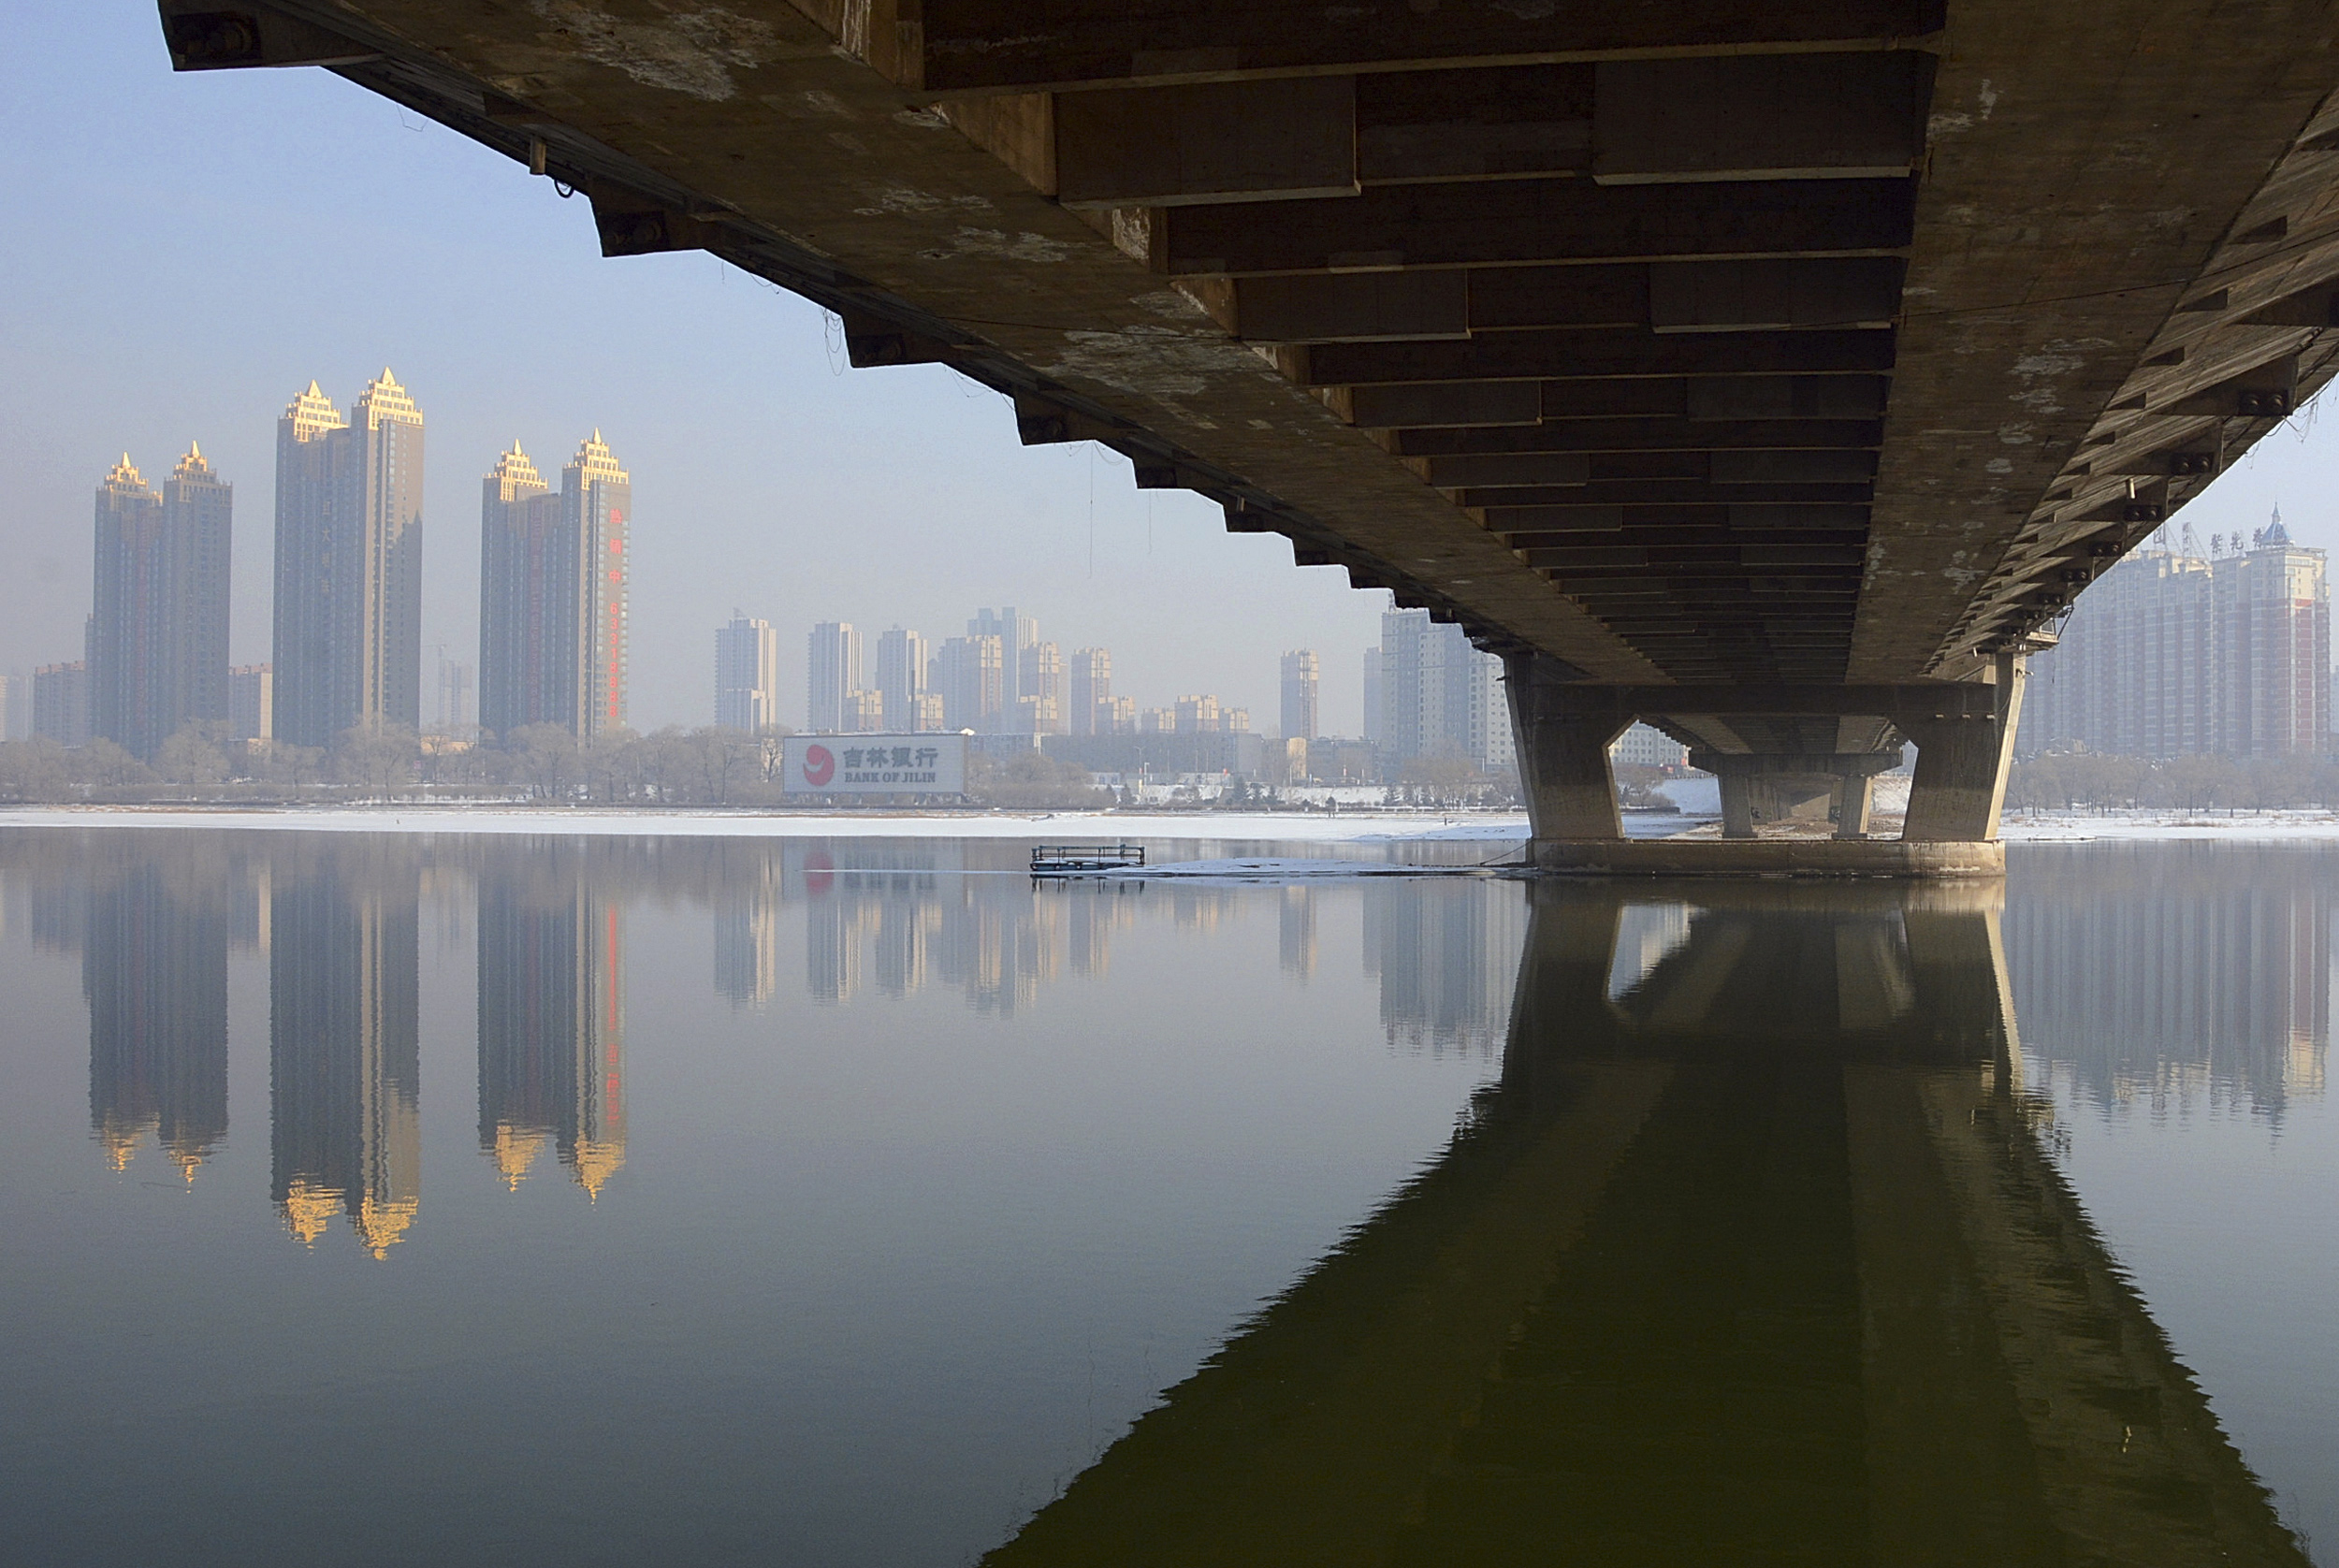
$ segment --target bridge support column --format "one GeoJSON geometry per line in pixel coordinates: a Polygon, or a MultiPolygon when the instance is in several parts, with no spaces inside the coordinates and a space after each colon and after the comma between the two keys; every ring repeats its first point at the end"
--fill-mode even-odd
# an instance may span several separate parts
{"type": "Polygon", "coordinates": [[[1751,774],[1734,771],[1717,774],[1717,779],[1722,809],[1722,835],[1727,839],[1751,839],[1755,837],[1753,799],[1754,782],[1751,774]]]}
{"type": "Polygon", "coordinates": [[[1877,685],[1614,686],[1567,677],[1568,666],[1537,655],[1508,658],[1506,677],[1533,836],[1532,862],[1546,870],[1592,875],[1988,878],[2003,875],[2003,849],[1994,840],[2023,676],[2018,660],[2003,659],[1988,679],[1877,685]],[[1708,740],[1691,754],[1691,764],[1718,776],[1727,843],[1698,837],[1624,839],[1605,748],[1636,717],[1708,740]],[[1903,839],[1886,842],[1868,837],[1872,778],[1899,765],[1905,737],[1920,745],[1916,795],[1903,839]],[[1831,806],[1836,819],[1835,836],[1760,835],[1764,825],[1793,814],[1821,832],[1831,806]]]}
{"type": "Polygon", "coordinates": [[[1570,708],[1563,694],[1568,689],[1554,662],[1542,655],[1505,655],[1504,675],[1522,791],[1534,840],[1611,840],[1622,838],[1621,819],[1608,748],[1629,724],[1630,719],[1570,708]]]}
{"type": "Polygon", "coordinates": [[[1816,820],[1832,806],[1838,816],[1838,839],[1866,839],[1873,777],[1898,764],[1899,751],[1888,751],[1794,754],[1693,752],[1691,765],[1718,776],[1722,807],[1722,836],[1726,839],[1752,839],[1758,824],[1798,817],[1816,820]]]}
{"type": "Polygon", "coordinates": [[[1845,776],[1841,782],[1836,838],[1845,840],[1865,840],[1868,835],[1873,792],[1873,776],[1845,776]]]}
{"type": "Polygon", "coordinates": [[[2000,655],[1997,666],[1998,701],[1991,716],[1942,717],[1910,713],[1894,715],[1896,726],[1918,746],[1918,755],[1902,839],[1908,842],[1978,842],[1998,839],[2001,810],[2026,679],[2024,661],[2016,655],[2000,655]]]}

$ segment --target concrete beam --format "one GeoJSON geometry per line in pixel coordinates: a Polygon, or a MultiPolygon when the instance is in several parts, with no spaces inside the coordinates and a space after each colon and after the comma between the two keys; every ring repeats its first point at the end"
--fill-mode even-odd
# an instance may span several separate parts
{"type": "Polygon", "coordinates": [[[1469,273],[1459,270],[1423,272],[1378,272],[1320,276],[1259,277],[1236,280],[1229,329],[1252,342],[1337,342],[1468,338],[1471,329],[1469,273]]]}
{"type": "Polygon", "coordinates": [[[1355,78],[1329,76],[1279,81],[1207,83],[1058,95],[1053,109],[1055,194],[1066,207],[1093,209],[1345,196],[1357,194],[1355,78]]]}
{"type": "MultiPolygon", "coordinates": [[[[1115,0],[1055,0],[1043,7],[1004,0],[873,0],[861,25],[868,55],[905,87],[938,94],[1068,88],[1146,81],[1213,80],[1371,66],[1386,70],[1471,62],[1533,64],[1593,59],[1607,53],[1718,51],[1756,44],[1770,49],[1869,47],[1926,36],[1942,26],[1940,0],[1780,0],[1751,9],[1733,0],[1690,0],[1659,7],[1621,7],[1593,0],[1572,0],[1525,10],[1492,0],[1459,0],[1427,10],[1415,0],[1358,0],[1333,12],[1294,0],[1199,0],[1169,9],[1131,7],[1115,0]]],[[[797,0],[841,36],[847,33],[848,0],[797,0]]]]}
{"type": "Polygon", "coordinates": [[[1897,313],[1902,263],[1896,258],[1851,258],[1466,268],[1420,272],[1394,271],[1247,277],[1234,281],[1235,308],[1224,320],[1228,328],[1254,342],[1355,342],[1468,338],[1473,333],[1561,327],[1649,328],[1666,333],[1887,327],[1897,313]]]}
{"type": "Polygon", "coordinates": [[[1514,177],[1536,173],[1589,172],[1591,153],[1593,71],[1587,65],[1540,65],[1377,73],[1358,78],[1357,150],[1358,178],[1368,184],[1514,177]]]}
{"type": "Polygon", "coordinates": [[[1731,503],[1571,504],[1562,502],[1522,506],[1494,506],[1484,510],[1485,527],[1503,536],[1550,530],[1617,530],[1636,528],[1695,528],[1754,530],[1794,530],[1806,532],[1863,533],[1867,524],[1867,507],[1858,503],[1785,503],[1767,505],[1731,503]]]}
{"type": "Polygon", "coordinates": [[[1542,419],[1542,388],[1533,381],[1457,382],[1326,388],[1325,402],[1351,425],[1376,428],[1478,429],[1492,427],[1533,427],[1542,419]]]}
{"type": "Polygon", "coordinates": [[[1460,341],[1356,342],[1299,345],[1281,351],[1285,370],[1301,385],[1316,385],[1458,381],[1794,375],[1834,372],[1868,373],[1890,370],[1895,356],[1890,330],[1742,332],[1665,335],[1640,328],[1493,332],[1460,341]]]}
{"type": "MultiPolygon", "coordinates": [[[[1591,419],[1555,417],[1547,407],[1534,428],[1477,431],[1393,429],[1381,439],[1399,456],[1431,457],[1558,453],[1704,452],[1729,449],[1751,451],[1857,451],[1872,457],[1884,436],[1880,421],[1851,419],[1812,420],[1762,419],[1689,424],[1680,415],[1591,419]]],[[[1617,382],[1610,386],[1622,391],[1630,385],[1617,382]]]]}
{"type": "Polygon", "coordinates": [[[1881,177],[1908,173],[1921,154],[1935,62],[1929,53],[1900,51],[1883,53],[1716,57],[1689,61],[1612,61],[1597,66],[1593,176],[1601,183],[1881,177]]]}
{"type": "Polygon", "coordinates": [[[1866,505],[1869,490],[1866,484],[1745,484],[1719,486],[1701,479],[1649,478],[1590,480],[1571,486],[1513,485],[1451,487],[1459,503],[1468,508],[1504,508],[1535,506],[1721,505],[1742,508],[1768,505],[1866,505]]]}
{"type": "Polygon", "coordinates": [[[304,65],[350,65],[379,60],[379,51],[315,22],[261,6],[223,4],[221,0],[164,0],[158,9],[173,70],[180,72],[304,65]]]}
{"type": "Polygon", "coordinates": [[[1997,686],[1982,682],[1928,681],[1891,685],[1613,686],[1551,683],[1540,698],[1544,711],[1570,716],[1621,718],[1626,722],[1648,715],[1781,716],[1838,717],[1850,714],[1867,715],[1913,723],[1939,719],[1995,728],[2001,716],[2002,694],[1997,686]]]}
{"type": "Polygon", "coordinates": [[[1720,777],[1770,775],[1838,777],[1871,777],[1898,766],[1902,754],[1897,747],[1888,750],[1857,752],[1795,753],[1692,751],[1690,766],[1720,777]]]}
{"type": "Polygon", "coordinates": [[[1881,327],[1890,326],[1899,313],[1906,264],[1897,257],[1661,263],[1649,269],[1649,325],[1657,332],[1694,333],[1759,329],[1881,327]]]}
{"type": "Polygon", "coordinates": [[[1728,186],[1670,185],[1604,187],[1578,181],[1521,180],[1486,183],[1370,189],[1354,199],[1166,209],[1150,213],[1145,254],[1161,273],[1209,275],[1605,260],[1663,260],[1814,251],[1827,253],[1893,250],[1908,244],[1915,195],[1908,180],[1751,182],[1728,186]]]}

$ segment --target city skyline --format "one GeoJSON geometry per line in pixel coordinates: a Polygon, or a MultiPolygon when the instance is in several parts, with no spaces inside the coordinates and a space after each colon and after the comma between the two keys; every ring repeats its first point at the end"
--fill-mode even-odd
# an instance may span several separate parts
{"type": "MultiPolygon", "coordinates": [[[[966,603],[1008,603],[1115,650],[1115,677],[1128,690],[1213,690],[1257,714],[1274,711],[1274,658],[1286,647],[1361,646],[1379,607],[1334,570],[1295,568],[1285,542],[1228,534],[1215,503],[1184,492],[1138,491],[1125,459],[1082,446],[1020,448],[1007,400],[968,391],[940,368],[906,367],[879,378],[833,375],[821,312],[702,254],[601,258],[588,208],[431,124],[418,126],[327,72],[277,72],[256,81],[172,76],[147,13],[53,12],[38,0],[28,23],[72,36],[49,71],[9,70],[8,114],[116,105],[82,137],[7,173],[42,231],[20,248],[5,336],[12,363],[48,368],[36,380],[0,389],[0,444],[22,472],[0,529],[23,570],[0,600],[0,670],[80,660],[90,486],[126,444],[153,476],[193,438],[240,489],[232,663],[268,663],[273,415],[313,373],[341,399],[388,362],[429,411],[424,649],[477,647],[478,561],[470,532],[480,472],[516,437],[542,461],[599,423],[625,459],[659,534],[633,576],[630,720],[637,730],[705,723],[706,633],[736,603],[781,627],[780,690],[802,690],[802,627],[822,617],[954,631],[966,603]],[[362,308],[315,280],[334,257],[397,256],[366,275],[362,308]],[[286,158],[283,117],[289,109],[317,143],[344,150],[333,159],[286,158]]],[[[1327,679],[1330,728],[1356,728],[1354,679],[1327,679]]]]}
{"type": "MultiPolygon", "coordinates": [[[[871,643],[864,630],[847,620],[816,621],[806,634],[805,730],[818,733],[969,732],[1070,737],[1251,733],[1251,711],[1207,692],[1180,692],[1167,704],[1139,707],[1134,698],[1112,690],[1112,652],[1098,645],[1075,647],[1068,657],[1061,643],[1040,635],[1038,618],[1010,606],[977,609],[963,635],[937,640],[896,623],[871,643]]],[[[1315,736],[1317,656],[1302,649],[1282,655],[1286,716],[1292,714],[1290,689],[1295,659],[1304,666],[1306,739],[1315,736]]],[[[729,627],[718,630],[716,677],[718,723],[722,723],[738,653],[728,640],[743,623],[736,611],[729,627]]]]}

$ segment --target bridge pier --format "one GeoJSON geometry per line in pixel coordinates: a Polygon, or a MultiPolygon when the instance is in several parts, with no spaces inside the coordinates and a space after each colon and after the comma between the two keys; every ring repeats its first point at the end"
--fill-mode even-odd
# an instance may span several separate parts
{"type": "Polygon", "coordinates": [[[1616,687],[1570,679],[1573,671],[1541,654],[1506,657],[1505,678],[1533,839],[1530,857],[1543,869],[1591,874],[1972,877],[2002,874],[2003,851],[1996,837],[2025,678],[2021,657],[2005,653],[1976,679],[1869,686],[1616,687]],[[1692,751],[1692,764],[1717,775],[1722,804],[1722,838],[1625,840],[1606,748],[1637,718],[1707,743],[1692,751]],[[1898,765],[1904,737],[1918,745],[1918,760],[1903,832],[1896,841],[1869,838],[1874,777],[1898,765]],[[1761,825],[1797,817],[1819,820],[1824,813],[1836,820],[1834,838],[1760,836],[1761,825]]]}
{"type": "Polygon", "coordinates": [[[1998,712],[1985,719],[1925,717],[1912,712],[1896,716],[1896,726],[1918,746],[1918,758],[1902,839],[1911,842],[1951,842],[1997,838],[2027,675],[2020,658],[2009,655],[1998,658],[1995,686],[2000,695],[1998,712]]]}
{"type": "Polygon", "coordinates": [[[1753,839],[1759,823],[1789,820],[1832,818],[1838,823],[1838,839],[1865,840],[1867,835],[1873,777],[1897,765],[1901,755],[1896,749],[1809,754],[1693,751],[1690,765],[1718,777],[1722,810],[1722,836],[1731,840],[1753,839]]]}
{"type": "Polygon", "coordinates": [[[1513,718],[1514,740],[1522,790],[1534,839],[1621,841],[1623,835],[1616,784],[1608,748],[1633,720],[1572,706],[1548,661],[1538,656],[1514,656],[1505,660],[1506,690],[1513,718]]]}

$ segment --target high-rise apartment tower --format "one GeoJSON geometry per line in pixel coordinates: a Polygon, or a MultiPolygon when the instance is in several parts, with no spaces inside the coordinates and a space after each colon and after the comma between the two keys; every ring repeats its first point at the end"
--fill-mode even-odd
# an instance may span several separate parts
{"type": "Polygon", "coordinates": [[[1077,649],[1072,656],[1068,679],[1068,728],[1075,736],[1112,733],[1110,652],[1099,646],[1077,649]]]}
{"type": "Polygon", "coordinates": [[[88,649],[94,733],[151,762],[169,736],[189,721],[228,718],[227,655],[232,487],[213,474],[197,448],[192,444],[158,494],[147,488],[125,455],[97,490],[94,603],[88,649]]]}
{"type": "Polygon", "coordinates": [[[325,747],[345,729],[391,723],[419,727],[421,673],[420,615],[424,456],[424,416],[386,368],[361,394],[346,420],[312,381],[280,418],[277,457],[274,668],[276,736],[292,744],[325,747]]]}
{"type": "Polygon", "coordinates": [[[916,733],[926,727],[919,721],[927,690],[932,654],[927,639],[916,632],[894,626],[879,636],[875,657],[874,688],[880,698],[883,728],[895,733],[916,733]]]}
{"type": "Polygon", "coordinates": [[[596,428],[563,471],[561,500],[564,534],[569,547],[573,587],[570,729],[582,739],[625,727],[628,718],[630,655],[631,482],[596,428]]]}
{"type": "Polygon", "coordinates": [[[809,634],[807,647],[807,728],[814,733],[837,733],[845,729],[852,693],[863,687],[861,635],[850,622],[818,622],[809,634]]]}
{"type": "Polygon", "coordinates": [[[716,632],[716,725],[754,734],[774,729],[779,722],[777,711],[777,633],[768,622],[735,613],[730,623],[716,632]]]}
{"type": "Polygon", "coordinates": [[[1318,706],[1319,675],[1317,655],[1312,650],[1300,649],[1283,654],[1281,664],[1281,733],[1284,738],[1315,739],[1318,732],[1318,706]]]}
{"type": "Polygon", "coordinates": [[[2277,515],[2269,527],[2229,549],[2215,541],[2210,557],[2162,549],[2140,550],[2107,573],[2083,594],[2054,648],[2032,658],[2017,744],[2023,752],[2078,748],[2152,760],[2196,754],[2237,758],[2328,755],[2332,748],[2331,630],[2325,552],[2293,544],[2277,515]]]}
{"type": "Polygon", "coordinates": [[[1383,615],[1380,745],[1386,761],[1401,764],[1418,757],[1466,759],[1481,771],[1498,772],[1514,766],[1515,753],[1500,660],[1471,646],[1460,626],[1433,621],[1426,610],[1391,610],[1383,615]]]}
{"type": "Polygon", "coordinates": [[[516,442],[483,480],[482,526],[480,724],[499,736],[531,723],[558,723],[583,739],[624,725],[627,717],[630,659],[630,479],[596,429],[562,472],[562,489],[554,495],[516,442]]]}

